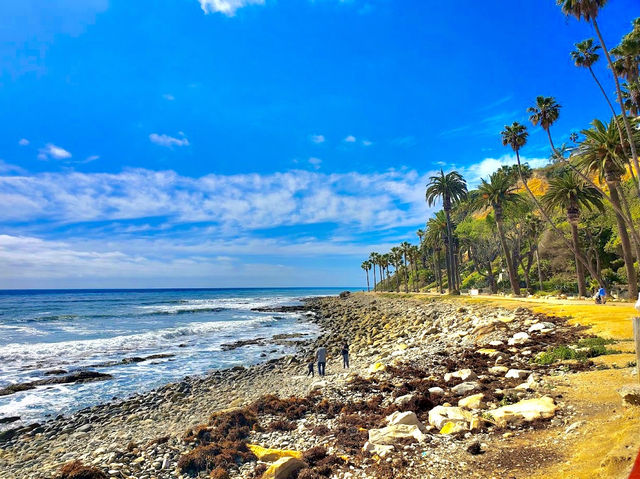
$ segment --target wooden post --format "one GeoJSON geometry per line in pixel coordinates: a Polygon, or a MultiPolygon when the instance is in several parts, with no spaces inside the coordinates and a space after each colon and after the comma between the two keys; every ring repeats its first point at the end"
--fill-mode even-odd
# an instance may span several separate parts
{"type": "Polygon", "coordinates": [[[640,317],[633,317],[633,330],[634,340],[636,355],[636,367],[638,378],[639,383],[640,381],[640,317]]]}

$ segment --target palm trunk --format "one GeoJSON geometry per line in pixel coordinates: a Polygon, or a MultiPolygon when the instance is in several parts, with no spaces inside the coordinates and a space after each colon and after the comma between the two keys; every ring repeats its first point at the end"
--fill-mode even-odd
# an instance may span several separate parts
{"type": "MultiPolygon", "coordinates": [[[[623,256],[627,273],[629,293],[629,300],[638,297],[638,290],[637,281],[633,259],[631,252],[631,247],[627,230],[624,222],[620,215],[616,214],[616,219],[623,252],[623,256]]],[[[607,184],[610,190],[611,199],[619,206],[620,204],[617,187],[617,182],[608,181],[607,184]]]]}
{"type": "MultiPolygon", "coordinates": [[[[522,174],[521,163],[518,149],[515,150],[518,168],[519,177],[528,193],[547,222],[569,250],[573,252],[577,256],[579,260],[587,269],[591,275],[593,277],[597,279],[601,287],[606,287],[601,277],[598,276],[584,256],[579,252],[575,250],[570,242],[566,240],[562,232],[558,228],[530,189],[522,174]]],[[[618,201],[617,209],[620,210],[618,201]]],[[[611,203],[614,204],[613,198],[611,203]]]]}
{"type": "Polygon", "coordinates": [[[539,284],[540,291],[544,290],[543,289],[543,278],[541,269],[540,265],[540,261],[538,247],[536,246],[535,254],[538,274],[539,284]]]}
{"type": "Polygon", "coordinates": [[[520,295],[520,289],[517,276],[512,260],[511,256],[509,252],[503,227],[503,221],[501,215],[496,214],[494,207],[494,215],[496,218],[496,223],[505,260],[507,264],[509,279],[513,293],[516,295],[520,295]]]}
{"type": "Polygon", "coordinates": [[[494,294],[497,293],[497,286],[495,281],[495,277],[492,269],[492,265],[490,261],[489,261],[487,265],[487,276],[489,283],[491,292],[494,294]]]}
{"type": "Polygon", "coordinates": [[[367,288],[367,292],[370,292],[370,287],[368,269],[366,269],[365,272],[366,272],[367,288]]]}
{"type": "MultiPolygon", "coordinates": [[[[629,205],[625,195],[621,189],[619,184],[618,186],[618,194],[622,201],[623,206],[627,217],[632,218],[629,205]]],[[[632,240],[636,260],[640,262],[640,244],[637,240],[636,235],[632,235],[633,242],[632,240]]],[[[630,231],[634,231],[634,227],[630,227],[630,231]]]]}
{"type": "Polygon", "coordinates": [[[436,253],[437,271],[437,275],[439,287],[439,293],[442,293],[443,289],[442,279],[441,262],[440,253],[437,249],[435,255],[436,253]]]}
{"type": "MultiPolygon", "coordinates": [[[[636,172],[640,173],[640,166],[630,123],[626,113],[619,80],[614,68],[610,55],[600,31],[596,18],[593,16],[592,21],[593,25],[598,37],[609,66],[612,72],[616,88],[616,92],[619,104],[621,108],[621,112],[631,151],[633,161],[636,172]]],[[[640,182],[637,185],[639,198],[640,196],[640,182]]],[[[624,148],[624,141],[622,145],[624,148]]]]}
{"type": "Polygon", "coordinates": [[[454,252],[455,245],[454,244],[450,216],[450,208],[445,208],[446,223],[447,229],[448,244],[447,246],[450,268],[450,275],[451,277],[449,294],[456,294],[458,293],[456,285],[456,270],[457,270],[455,257],[454,252]]]}
{"type": "Polygon", "coordinates": [[[374,262],[372,269],[373,270],[374,282],[374,291],[376,291],[377,287],[376,270],[376,266],[374,262]]]}
{"type": "MultiPolygon", "coordinates": [[[[578,257],[578,254],[574,255],[575,259],[577,280],[578,286],[578,292],[579,296],[583,297],[587,296],[587,292],[586,288],[585,279],[584,268],[578,257]]],[[[580,250],[579,241],[578,230],[577,223],[570,221],[573,244],[576,252],[580,250]]]]}
{"type": "Polygon", "coordinates": [[[445,264],[447,275],[447,293],[450,295],[453,289],[452,284],[451,266],[450,263],[450,257],[448,252],[449,244],[448,246],[448,241],[447,239],[447,244],[445,244],[445,264]]]}

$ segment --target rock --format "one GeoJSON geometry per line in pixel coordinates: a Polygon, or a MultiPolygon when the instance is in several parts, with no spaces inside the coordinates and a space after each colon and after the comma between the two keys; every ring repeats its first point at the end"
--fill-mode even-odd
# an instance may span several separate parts
{"type": "Polygon", "coordinates": [[[492,374],[497,375],[501,375],[507,373],[509,369],[507,367],[503,366],[493,366],[488,369],[488,371],[492,374]]]}
{"type": "Polygon", "coordinates": [[[59,384],[76,383],[83,383],[95,381],[101,381],[114,378],[112,375],[91,371],[78,371],[67,375],[58,377],[52,377],[31,382],[13,384],[2,389],[0,389],[0,396],[9,395],[17,392],[34,389],[38,386],[59,384]]]}
{"type": "Polygon", "coordinates": [[[405,406],[409,403],[415,398],[415,394],[409,394],[401,396],[397,397],[394,401],[394,404],[401,408],[405,406]]]}
{"type": "Polygon", "coordinates": [[[294,475],[296,471],[306,467],[306,463],[299,459],[292,457],[282,457],[276,461],[266,470],[262,476],[262,479],[288,479],[294,475]]]}
{"type": "Polygon", "coordinates": [[[453,378],[457,378],[463,381],[472,381],[477,379],[477,375],[470,369],[464,369],[451,373],[446,373],[444,376],[444,380],[447,382],[453,378]]]}
{"type": "Polygon", "coordinates": [[[91,424],[85,424],[77,429],[77,432],[87,432],[91,430],[92,428],[91,424]]]}
{"type": "Polygon", "coordinates": [[[468,409],[479,409],[483,406],[484,393],[477,393],[479,394],[472,395],[459,400],[458,407],[468,409]]]}
{"type": "Polygon", "coordinates": [[[476,382],[464,382],[455,386],[451,390],[455,395],[460,396],[468,394],[478,389],[480,384],[476,382]]]}
{"type": "Polygon", "coordinates": [[[247,446],[251,451],[260,461],[267,462],[273,462],[285,457],[292,457],[298,459],[302,459],[302,452],[290,450],[277,449],[273,449],[265,448],[261,446],[252,444],[248,444],[247,446]]]}
{"type": "Polygon", "coordinates": [[[475,441],[469,445],[466,450],[472,455],[476,455],[484,453],[481,443],[479,441],[475,441]]]}
{"type": "Polygon", "coordinates": [[[339,296],[342,299],[346,299],[351,295],[350,291],[344,291],[340,293],[339,296]]]}
{"type": "Polygon", "coordinates": [[[565,434],[569,434],[570,433],[575,432],[581,427],[586,424],[586,421],[582,420],[574,423],[569,426],[565,429],[565,434]]]}
{"type": "Polygon", "coordinates": [[[369,442],[373,444],[382,445],[393,445],[399,441],[403,441],[412,438],[419,442],[423,442],[425,440],[425,436],[417,425],[398,424],[396,425],[392,425],[379,429],[371,429],[368,431],[369,435],[369,442]]]}
{"type": "Polygon", "coordinates": [[[504,427],[508,424],[520,424],[525,421],[529,422],[541,418],[551,418],[555,413],[557,407],[551,397],[546,396],[541,398],[523,400],[515,404],[504,406],[493,410],[487,411],[491,416],[499,427],[504,427]]]}
{"type": "Polygon", "coordinates": [[[430,396],[435,397],[439,397],[444,395],[445,391],[441,388],[436,386],[437,387],[432,387],[428,389],[430,396]]]}
{"type": "Polygon", "coordinates": [[[373,444],[368,441],[363,445],[363,451],[367,452],[371,454],[376,454],[382,458],[394,450],[394,445],[373,444]]]}
{"type": "Polygon", "coordinates": [[[390,415],[386,418],[388,425],[398,425],[400,424],[417,426],[423,433],[426,429],[422,423],[420,422],[415,413],[411,411],[403,412],[396,411],[390,415]]]}
{"type": "Polygon", "coordinates": [[[622,398],[622,402],[623,406],[640,406],[640,384],[630,384],[622,387],[618,392],[622,398]]]}
{"type": "Polygon", "coordinates": [[[528,371],[516,369],[509,369],[504,378],[522,379],[528,376],[531,373],[528,371]]]}
{"type": "Polygon", "coordinates": [[[529,335],[525,332],[518,332],[513,335],[513,337],[508,340],[508,345],[516,345],[523,344],[529,341],[529,335]]]}
{"type": "Polygon", "coordinates": [[[477,350],[477,353],[480,354],[486,355],[490,357],[493,357],[499,354],[499,351],[495,350],[497,349],[486,348],[482,348],[477,350]]]}
{"type": "Polygon", "coordinates": [[[313,383],[312,383],[309,388],[309,392],[313,392],[319,390],[324,389],[327,385],[326,381],[317,381],[313,383]]]}
{"type": "Polygon", "coordinates": [[[446,422],[459,422],[470,423],[474,416],[469,412],[459,407],[437,406],[429,411],[428,416],[429,424],[440,431],[446,422]]]}
{"type": "Polygon", "coordinates": [[[528,330],[530,333],[533,332],[539,332],[544,333],[552,331],[555,327],[555,324],[550,322],[539,322],[539,323],[532,324],[528,330]]]}

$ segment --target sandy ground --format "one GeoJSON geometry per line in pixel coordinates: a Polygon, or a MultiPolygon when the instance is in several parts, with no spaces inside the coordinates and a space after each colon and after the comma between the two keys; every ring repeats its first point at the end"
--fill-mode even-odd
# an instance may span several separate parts
{"type": "MultiPolygon", "coordinates": [[[[597,358],[593,361],[609,368],[559,377],[553,381],[567,402],[575,408],[577,425],[574,431],[567,432],[565,427],[534,431],[519,438],[517,443],[510,442],[508,449],[529,450],[532,457],[539,457],[537,471],[528,476],[532,479],[610,479],[627,478],[640,448],[640,408],[622,408],[618,388],[638,380],[629,364],[636,361],[632,339],[632,325],[631,318],[638,315],[632,303],[608,303],[600,306],[586,300],[565,300],[530,298],[512,298],[493,296],[463,297],[462,300],[474,303],[481,302],[511,308],[522,306],[543,314],[570,317],[570,322],[591,327],[588,332],[604,337],[615,339],[616,343],[611,347],[624,353],[597,358]]],[[[500,457],[508,456],[508,450],[502,450],[500,457]]]]}

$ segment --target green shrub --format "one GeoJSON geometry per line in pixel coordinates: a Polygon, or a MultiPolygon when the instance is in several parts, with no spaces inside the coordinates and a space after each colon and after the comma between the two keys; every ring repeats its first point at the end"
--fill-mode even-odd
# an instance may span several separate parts
{"type": "Polygon", "coordinates": [[[597,337],[580,339],[577,344],[577,349],[564,345],[555,347],[548,350],[537,355],[533,362],[543,365],[548,365],[558,361],[571,360],[586,361],[587,359],[605,355],[621,353],[619,350],[608,349],[606,345],[614,342],[613,340],[597,337]]]}
{"type": "Polygon", "coordinates": [[[485,287],[487,283],[486,279],[476,272],[474,272],[469,275],[463,279],[461,287],[464,289],[470,289],[474,288],[485,287]]]}

